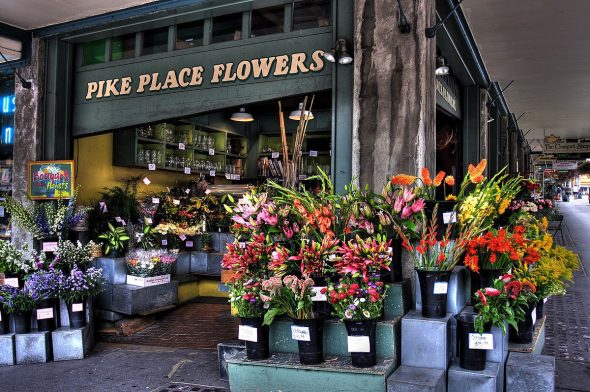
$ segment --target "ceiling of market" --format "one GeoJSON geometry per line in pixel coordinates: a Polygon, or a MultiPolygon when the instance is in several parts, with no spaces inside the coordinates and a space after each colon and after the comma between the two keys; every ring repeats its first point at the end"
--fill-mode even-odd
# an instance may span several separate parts
{"type": "Polygon", "coordinates": [[[156,1],[154,0],[0,0],[0,21],[22,29],[29,30],[88,17],[128,8],[139,5],[156,1]]]}
{"type": "Polygon", "coordinates": [[[588,31],[588,16],[590,12],[590,1],[581,0],[556,1],[552,0],[465,0],[461,5],[491,79],[499,82],[503,88],[513,79],[513,84],[504,92],[508,105],[517,117],[524,113],[518,123],[524,134],[531,130],[526,137],[534,150],[539,151],[544,135],[554,134],[563,138],[590,138],[590,35],[588,31]]]}

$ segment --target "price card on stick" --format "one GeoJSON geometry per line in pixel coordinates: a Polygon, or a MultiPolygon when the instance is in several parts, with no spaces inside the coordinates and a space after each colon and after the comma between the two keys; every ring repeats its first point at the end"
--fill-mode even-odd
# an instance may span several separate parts
{"type": "Polygon", "coordinates": [[[160,199],[158,198],[152,198],[152,203],[154,204],[158,204],[160,203],[160,199]]]}
{"type": "Polygon", "coordinates": [[[448,282],[435,282],[434,286],[434,290],[433,293],[436,294],[447,294],[448,284],[448,282]]]}
{"type": "Polygon", "coordinates": [[[297,326],[293,325],[292,327],[291,325],[292,338],[293,340],[302,341],[310,341],[310,334],[309,327],[297,326]]]}
{"type": "Polygon", "coordinates": [[[449,224],[456,223],[457,221],[457,215],[456,211],[451,211],[453,212],[444,212],[443,215],[443,223],[445,224],[449,224]]]}
{"type": "Polygon", "coordinates": [[[178,237],[182,240],[180,241],[184,241],[186,240],[186,236],[183,234],[182,234],[178,237]]]}
{"type": "Polygon", "coordinates": [[[189,167],[184,167],[184,174],[189,174],[190,176],[191,172],[191,168],[189,167]]]}
{"type": "Polygon", "coordinates": [[[180,205],[180,200],[176,199],[173,199],[173,204],[176,205],[180,205]]]}
{"type": "Polygon", "coordinates": [[[215,149],[211,148],[209,149],[208,150],[209,155],[215,155],[215,149]]]}
{"type": "Polygon", "coordinates": [[[271,154],[271,158],[275,159],[279,158],[279,152],[272,152],[271,154]]]}
{"type": "Polygon", "coordinates": [[[348,336],[348,352],[370,352],[370,342],[368,336],[348,336]]]}
{"type": "Polygon", "coordinates": [[[179,143],[179,150],[185,150],[185,144],[183,143],[179,143]]]}
{"type": "Polygon", "coordinates": [[[155,171],[156,169],[156,165],[154,163],[150,163],[149,165],[148,163],[148,170],[151,171],[155,171]]]}
{"type": "Polygon", "coordinates": [[[239,334],[238,339],[252,342],[256,342],[258,341],[257,334],[257,328],[249,326],[241,325],[239,327],[239,334]]]}
{"type": "Polygon", "coordinates": [[[316,157],[318,156],[318,152],[314,150],[310,150],[309,152],[309,156],[312,157],[316,157]]]}
{"type": "Polygon", "coordinates": [[[144,184],[146,185],[150,185],[151,183],[151,182],[146,176],[143,180],[144,184]]]}
{"type": "Polygon", "coordinates": [[[480,334],[478,333],[469,333],[469,349],[493,350],[493,335],[489,333],[480,334]]]}
{"type": "Polygon", "coordinates": [[[163,246],[167,246],[168,244],[168,243],[167,239],[162,239],[161,244],[163,246]]]}
{"type": "Polygon", "coordinates": [[[193,245],[193,241],[186,241],[185,245],[187,248],[191,248],[195,245],[193,245]]]}
{"type": "Polygon", "coordinates": [[[210,170],[209,174],[211,177],[215,177],[216,173],[216,171],[214,170],[210,170]]]}

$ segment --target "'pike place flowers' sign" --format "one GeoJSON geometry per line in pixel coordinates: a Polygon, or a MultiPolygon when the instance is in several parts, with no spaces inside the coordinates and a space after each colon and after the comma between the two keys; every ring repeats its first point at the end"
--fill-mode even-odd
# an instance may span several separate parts
{"type": "Polygon", "coordinates": [[[118,78],[87,82],[85,100],[98,99],[115,96],[128,95],[133,91],[137,94],[199,86],[203,85],[204,80],[208,80],[210,85],[215,85],[240,81],[245,81],[251,78],[258,79],[319,72],[324,68],[323,51],[319,49],[314,51],[309,55],[303,52],[244,60],[234,63],[233,62],[214,64],[211,70],[199,65],[170,70],[165,75],[158,72],[141,74],[135,79],[129,75],[118,78]]]}

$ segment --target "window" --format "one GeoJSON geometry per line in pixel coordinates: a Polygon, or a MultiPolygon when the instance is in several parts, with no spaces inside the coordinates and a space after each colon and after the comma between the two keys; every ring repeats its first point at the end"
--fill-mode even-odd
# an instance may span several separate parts
{"type": "Polygon", "coordinates": [[[253,10],[251,16],[251,36],[253,37],[279,33],[283,32],[284,28],[284,5],[277,6],[253,10]]]}
{"type": "Polygon", "coordinates": [[[98,40],[89,42],[83,44],[83,65],[88,65],[101,63],[105,63],[105,39],[98,40]]]}
{"type": "Polygon", "coordinates": [[[175,49],[184,49],[203,45],[204,20],[200,20],[194,22],[186,23],[177,25],[176,40],[175,49]]]}
{"type": "Polygon", "coordinates": [[[242,13],[237,13],[235,14],[226,15],[213,18],[212,25],[212,43],[216,43],[239,40],[242,38],[242,13]]]}
{"type": "Polygon", "coordinates": [[[169,27],[163,27],[155,29],[146,31],[143,34],[143,43],[142,54],[146,55],[164,52],[168,50],[168,35],[169,27]]]}
{"type": "Polygon", "coordinates": [[[294,2],[293,17],[293,31],[328,26],[330,25],[331,9],[331,0],[299,0],[294,2]]]}
{"type": "Polygon", "coordinates": [[[136,34],[128,34],[112,38],[111,51],[111,60],[119,60],[124,59],[133,58],[135,54],[135,46],[136,34]]]}

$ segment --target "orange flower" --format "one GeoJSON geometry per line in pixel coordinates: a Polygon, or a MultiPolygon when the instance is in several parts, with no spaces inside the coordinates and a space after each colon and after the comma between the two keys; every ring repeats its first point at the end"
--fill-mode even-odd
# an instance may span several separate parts
{"type": "Polygon", "coordinates": [[[443,171],[439,171],[434,179],[434,186],[436,187],[440,186],[444,178],[446,173],[443,171]]]}
{"type": "Polygon", "coordinates": [[[468,169],[469,174],[471,182],[474,183],[478,183],[482,181],[484,179],[483,172],[485,169],[487,164],[487,160],[486,159],[482,159],[478,165],[474,167],[473,164],[469,164],[468,169]]]}
{"type": "Polygon", "coordinates": [[[430,178],[430,174],[428,169],[426,168],[422,168],[421,173],[422,180],[425,186],[431,186],[432,184],[432,179],[430,178]]]}
{"type": "Polygon", "coordinates": [[[392,184],[397,185],[405,186],[410,185],[415,181],[417,177],[409,175],[403,174],[399,174],[395,176],[393,176],[391,180],[392,184]]]}
{"type": "Polygon", "coordinates": [[[445,184],[449,186],[454,186],[455,184],[455,180],[453,176],[452,175],[448,175],[445,179],[445,184]]]}
{"type": "Polygon", "coordinates": [[[450,194],[449,196],[448,194],[445,200],[450,201],[456,201],[457,199],[458,198],[454,195],[450,194]]]}

